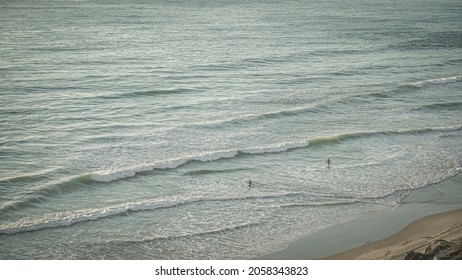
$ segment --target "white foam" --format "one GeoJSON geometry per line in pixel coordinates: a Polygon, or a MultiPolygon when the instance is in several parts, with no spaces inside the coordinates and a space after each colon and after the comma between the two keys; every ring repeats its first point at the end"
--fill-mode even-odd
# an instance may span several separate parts
{"type": "Polygon", "coordinates": [[[308,140],[304,140],[304,141],[288,143],[284,143],[262,147],[243,149],[241,151],[247,154],[255,154],[274,153],[284,152],[291,149],[308,147],[309,146],[309,142],[308,140]]]}
{"type": "Polygon", "coordinates": [[[231,158],[235,157],[238,154],[237,151],[221,151],[217,152],[206,153],[196,156],[192,157],[191,160],[195,160],[204,162],[211,161],[215,161],[220,159],[231,158]]]}
{"type": "Polygon", "coordinates": [[[173,169],[184,164],[188,161],[186,158],[177,159],[160,162],[154,162],[156,163],[130,167],[125,169],[115,170],[112,169],[98,172],[91,175],[91,178],[96,181],[103,182],[109,182],[117,180],[131,177],[136,176],[137,173],[142,172],[146,172],[151,171],[155,169],[173,169]]]}
{"type": "Polygon", "coordinates": [[[109,169],[96,172],[90,175],[93,180],[101,182],[109,182],[126,178],[132,177],[141,172],[147,172],[155,170],[174,169],[192,161],[208,162],[222,159],[235,158],[240,152],[245,154],[254,155],[269,153],[279,153],[298,148],[305,148],[311,145],[315,145],[321,143],[353,138],[373,136],[376,135],[415,134],[436,131],[456,131],[462,129],[462,126],[455,126],[453,127],[443,127],[421,128],[397,130],[371,131],[357,132],[317,138],[292,142],[277,143],[264,146],[239,149],[240,150],[226,150],[206,152],[194,154],[172,159],[128,167],[123,169],[109,169]]]}
{"type": "Polygon", "coordinates": [[[188,157],[184,157],[163,161],[153,162],[155,163],[130,167],[126,169],[114,170],[108,170],[95,173],[91,175],[91,178],[96,181],[105,182],[109,182],[117,180],[131,177],[135,176],[138,172],[145,172],[152,171],[156,169],[174,169],[187,163],[191,161],[203,161],[201,162],[213,161],[226,158],[231,158],[237,156],[237,151],[220,151],[216,152],[210,152],[188,157]]]}
{"type": "Polygon", "coordinates": [[[179,196],[175,195],[159,198],[155,198],[143,200],[128,202],[101,208],[91,208],[68,211],[49,213],[39,216],[29,216],[10,223],[6,223],[0,226],[0,234],[11,234],[25,232],[36,231],[49,228],[66,227],[83,222],[93,221],[118,215],[130,212],[146,211],[164,208],[174,207],[186,204],[204,201],[225,201],[247,199],[265,199],[270,198],[291,196],[295,193],[276,193],[272,194],[241,196],[241,195],[217,197],[191,196],[179,196]]]}
{"type": "Polygon", "coordinates": [[[452,83],[461,82],[462,80],[462,75],[460,75],[458,76],[449,77],[443,78],[431,79],[418,82],[411,84],[411,85],[419,88],[426,87],[431,85],[448,84],[452,83]]]}
{"type": "Polygon", "coordinates": [[[134,170],[121,170],[117,171],[110,171],[102,172],[91,174],[91,178],[96,181],[101,182],[109,182],[121,179],[126,178],[132,177],[136,175],[136,171],[134,170]]]}
{"type": "MultiPolygon", "coordinates": [[[[232,158],[238,155],[238,150],[222,150],[224,151],[206,152],[195,155],[180,157],[180,158],[163,161],[153,162],[155,163],[129,167],[125,169],[111,170],[106,170],[94,173],[90,176],[93,180],[101,182],[108,182],[131,177],[136,176],[136,173],[152,171],[156,169],[174,169],[192,161],[198,161],[205,162],[214,161],[222,159],[232,158]]],[[[240,151],[246,154],[256,154],[273,153],[284,152],[290,149],[308,147],[310,142],[307,139],[299,142],[282,143],[261,147],[241,149],[240,151]]]]}
{"type": "Polygon", "coordinates": [[[132,211],[154,210],[154,209],[170,207],[183,204],[188,202],[188,200],[178,200],[174,197],[167,199],[153,199],[141,201],[131,202],[103,208],[89,209],[84,209],[52,213],[48,213],[41,216],[27,217],[12,223],[2,225],[0,228],[0,233],[6,234],[10,234],[22,232],[35,231],[47,228],[66,227],[81,222],[92,221],[117,215],[132,211]]]}

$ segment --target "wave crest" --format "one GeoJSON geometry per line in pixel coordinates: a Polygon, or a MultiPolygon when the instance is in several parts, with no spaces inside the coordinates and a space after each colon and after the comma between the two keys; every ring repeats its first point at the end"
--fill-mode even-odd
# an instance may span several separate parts
{"type": "Polygon", "coordinates": [[[291,197],[297,195],[296,193],[279,193],[274,194],[259,195],[243,196],[217,197],[206,198],[208,197],[184,197],[178,196],[162,197],[123,203],[117,205],[101,208],[82,209],[76,210],[52,213],[48,213],[40,216],[28,217],[23,218],[17,221],[0,225],[0,234],[11,234],[25,232],[36,231],[49,228],[67,227],[79,223],[93,221],[111,217],[132,212],[146,211],[159,209],[176,207],[188,204],[198,203],[206,201],[233,201],[255,199],[270,199],[287,197],[291,197]]]}
{"type": "Polygon", "coordinates": [[[447,77],[432,79],[425,80],[410,84],[411,87],[419,88],[423,88],[436,85],[448,84],[453,83],[462,82],[462,75],[458,75],[458,76],[447,77]]]}
{"type": "Polygon", "coordinates": [[[316,137],[315,138],[303,140],[295,142],[278,143],[270,145],[259,147],[220,151],[205,153],[199,155],[187,156],[180,158],[152,163],[118,170],[107,170],[90,174],[91,179],[101,182],[109,182],[135,176],[139,173],[152,171],[155,170],[174,169],[193,161],[206,162],[234,158],[239,156],[256,155],[286,152],[295,149],[305,148],[312,146],[331,144],[335,144],[339,142],[365,137],[370,137],[382,135],[411,135],[436,132],[448,132],[461,130],[462,126],[446,127],[420,128],[400,130],[366,131],[316,137]]]}
{"type": "Polygon", "coordinates": [[[155,170],[174,169],[191,162],[197,161],[202,162],[217,161],[217,160],[233,158],[240,155],[253,155],[271,153],[278,153],[287,151],[293,149],[307,147],[309,143],[308,139],[300,142],[280,143],[263,147],[259,147],[234,150],[220,151],[205,153],[199,155],[179,158],[165,161],[161,161],[150,164],[143,165],[121,170],[114,170],[104,171],[92,174],[91,173],[91,178],[96,181],[105,182],[109,182],[134,176],[139,173],[143,172],[147,172],[155,170]]]}

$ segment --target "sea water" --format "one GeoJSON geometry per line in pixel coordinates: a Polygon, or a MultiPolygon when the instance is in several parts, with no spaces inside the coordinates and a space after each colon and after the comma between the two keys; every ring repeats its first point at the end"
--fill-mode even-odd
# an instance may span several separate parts
{"type": "Polygon", "coordinates": [[[59,1],[1,0],[0,8],[0,259],[242,259],[258,257],[284,248],[292,241],[365,215],[398,208],[412,190],[424,188],[458,174],[462,169],[462,4],[460,0],[409,1],[217,0],[59,1]]]}

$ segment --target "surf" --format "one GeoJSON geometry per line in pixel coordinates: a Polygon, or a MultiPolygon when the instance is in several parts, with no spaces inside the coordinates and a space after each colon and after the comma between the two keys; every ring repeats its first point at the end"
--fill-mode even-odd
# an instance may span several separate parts
{"type": "Polygon", "coordinates": [[[245,195],[245,193],[238,194],[234,196],[222,196],[212,197],[179,195],[174,195],[134,201],[122,203],[110,206],[98,208],[92,208],[72,210],[60,212],[48,213],[42,215],[25,217],[18,220],[0,225],[0,234],[11,234],[34,231],[53,228],[68,227],[78,223],[89,222],[103,219],[125,214],[143,211],[151,211],[159,209],[172,208],[196,203],[217,202],[252,200],[271,200],[279,198],[292,197],[300,195],[301,193],[283,192],[281,193],[263,194],[245,195]]]}
{"type": "Polygon", "coordinates": [[[163,160],[136,166],[131,166],[124,169],[118,169],[114,170],[110,169],[94,172],[90,174],[90,178],[95,181],[108,183],[114,181],[136,176],[136,174],[150,172],[156,170],[167,170],[176,169],[193,162],[210,162],[231,159],[241,156],[255,156],[267,154],[282,153],[291,151],[295,149],[302,149],[315,146],[328,145],[334,145],[346,141],[368,137],[403,135],[412,135],[430,133],[441,133],[458,131],[462,130],[462,126],[456,126],[452,127],[444,127],[418,128],[387,130],[363,131],[348,133],[320,136],[293,142],[288,142],[276,143],[268,145],[245,148],[240,148],[232,150],[224,150],[201,153],[195,155],[180,157],[172,159],[163,160]]]}
{"type": "Polygon", "coordinates": [[[67,193],[84,186],[89,186],[96,181],[92,179],[90,174],[81,174],[83,175],[68,176],[64,176],[55,180],[52,180],[46,183],[39,184],[30,188],[25,189],[18,192],[13,196],[16,198],[4,202],[0,207],[0,213],[4,213],[10,211],[32,207],[36,204],[44,202],[48,198],[58,194],[67,193]]]}
{"type": "Polygon", "coordinates": [[[215,161],[234,158],[239,156],[248,155],[255,155],[271,153],[279,153],[298,148],[309,147],[309,141],[305,140],[304,141],[284,143],[279,143],[272,145],[250,148],[209,152],[190,156],[186,156],[168,160],[155,162],[125,169],[115,170],[107,170],[99,172],[96,172],[90,175],[93,180],[101,182],[109,182],[135,176],[140,173],[158,170],[175,169],[191,162],[206,162],[215,161]]]}
{"type": "MultiPolygon", "coordinates": [[[[414,135],[430,133],[436,133],[441,136],[462,130],[462,126],[455,126],[453,127],[442,127],[420,128],[397,130],[391,130],[363,131],[333,135],[320,136],[299,141],[275,143],[270,145],[203,153],[171,159],[157,161],[136,166],[130,166],[120,169],[107,169],[69,176],[65,176],[21,191],[14,196],[17,198],[6,201],[0,206],[0,213],[5,213],[11,211],[33,207],[45,201],[51,197],[75,191],[83,188],[90,187],[94,184],[101,183],[108,183],[133,177],[139,174],[153,171],[174,170],[193,162],[200,163],[228,160],[241,157],[263,156],[266,154],[272,154],[285,153],[297,149],[305,149],[327,145],[336,145],[346,141],[370,137],[388,137],[398,135],[414,135]]],[[[210,174],[218,172],[234,172],[227,170],[221,170],[199,169],[199,171],[191,171],[185,175],[197,175],[210,174]]],[[[8,178],[4,182],[28,179],[22,177],[8,178]]],[[[33,173],[28,175],[31,175],[34,179],[37,174],[33,173]]]]}
{"type": "Polygon", "coordinates": [[[456,76],[446,77],[431,79],[424,80],[409,84],[410,87],[419,88],[424,88],[432,86],[443,85],[454,83],[462,82],[462,75],[458,75],[456,76]]]}

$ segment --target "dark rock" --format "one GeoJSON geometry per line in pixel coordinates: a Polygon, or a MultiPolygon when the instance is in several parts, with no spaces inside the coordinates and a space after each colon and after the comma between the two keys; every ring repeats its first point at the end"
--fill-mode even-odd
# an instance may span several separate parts
{"type": "Polygon", "coordinates": [[[424,253],[420,253],[413,251],[408,252],[405,256],[404,260],[427,260],[431,259],[446,260],[462,260],[462,240],[456,243],[450,242],[443,240],[437,240],[429,244],[424,253]]]}
{"type": "Polygon", "coordinates": [[[426,260],[430,259],[427,255],[420,253],[416,252],[412,250],[405,255],[404,259],[407,260],[426,260]]]}
{"type": "Polygon", "coordinates": [[[443,252],[442,251],[438,257],[438,259],[457,260],[462,260],[462,242],[457,242],[459,243],[455,244],[443,252]]]}
{"type": "Polygon", "coordinates": [[[437,240],[433,242],[425,249],[425,253],[426,255],[435,256],[433,257],[440,255],[440,254],[444,254],[445,250],[446,250],[454,245],[453,243],[443,240],[437,240]]]}

